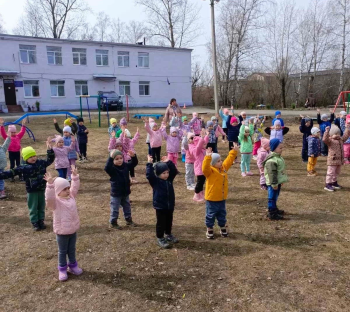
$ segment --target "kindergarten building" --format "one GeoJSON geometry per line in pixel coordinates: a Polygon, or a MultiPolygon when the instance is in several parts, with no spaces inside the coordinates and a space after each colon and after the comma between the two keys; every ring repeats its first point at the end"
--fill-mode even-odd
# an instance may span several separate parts
{"type": "MultiPolygon", "coordinates": [[[[3,112],[16,110],[10,108],[33,106],[36,102],[40,102],[40,110],[70,110],[79,108],[79,95],[97,95],[99,91],[114,91],[121,96],[129,95],[134,106],[141,107],[164,107],[169,104],[169,100],[174,97],[180,105],[192,105],[191,76],[191,49],[174,48],[136,44],[124,44],[118,43],[30,37],[0,34],[0,105],[3,112]]],[[[89,104],[91,108],[97,108],[97,99],[90,99],[89,104]]]]}

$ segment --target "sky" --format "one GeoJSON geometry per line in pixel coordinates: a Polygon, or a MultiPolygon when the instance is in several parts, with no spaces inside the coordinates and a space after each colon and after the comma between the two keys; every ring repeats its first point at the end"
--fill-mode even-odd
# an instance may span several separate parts
{"type": "MultiPolygon", "coordinates": [[[[130,20],[146,21],[147,17],[142,7],[135,4],[135,0],[86,0],[92,11],[97,12],[104,11],[112,18],[120,18],[121,21],[127,22],[130,20]]],[[[194,49],[192,55],[195,61],[199,61],[204,64],[208,59],[207,49],[204,45],[211,40],[210,17],[211,19],[210,12],[209,0],[190,0],[191,2],[198,3],[200,10],[200,18],[199,23],[202,29],[202,34],[190,48],[194,49]]],[[[16,24],[24,10],[26,0],[0,0],[0,14],[2,18],[4,26],[8,33],[11,33],[12,29],[16,27],[16,24]]],[[[304,6],[308,4],[311,0],[295,0],[297,5],[304,6]]],[[[216,7],[220,6],[219,2],[216,7]]],[[[278,2],[283,0],[275,0],[278,2]]]]}

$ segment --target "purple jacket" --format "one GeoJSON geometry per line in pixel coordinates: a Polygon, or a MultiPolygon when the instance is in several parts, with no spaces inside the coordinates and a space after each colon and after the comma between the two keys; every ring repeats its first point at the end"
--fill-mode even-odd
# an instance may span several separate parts
{"type": "Polygon", "coordinates": [[[180,144],[182,137],[182,131],[180,130],[178,130],[178,135],[175,137],[172,136],[167,134],[165,128],[163,128],[162,131],[163,138],[167,141],[167,145],[166,147],[167,149],[167,153],[178,153],[180,150],[180,144]]]}
{"type": "Polygon", "coordinates": [[[71,145],[69,147],[65,146],[61,147],[63,148],[54,147],[53,150],[55,154],[55,169],[67,168],[71,165],[70,164],[68,157],[69,152],[75,149],[75,141],[72,141],[71,145]]]}

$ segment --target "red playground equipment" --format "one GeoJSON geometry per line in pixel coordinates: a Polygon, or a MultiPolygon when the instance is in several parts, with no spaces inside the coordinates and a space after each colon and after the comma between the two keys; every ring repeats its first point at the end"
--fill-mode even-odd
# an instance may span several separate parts
{"type": "Polygon", "coordinates": [[[340,100],[342,100],[343,106],[345,111],[349,114],[349,110],[350,96],[350,91],[342,91],[339,95],[334,108],[333,113],[334,113],[337,107],[340,102],[340,100]]]}

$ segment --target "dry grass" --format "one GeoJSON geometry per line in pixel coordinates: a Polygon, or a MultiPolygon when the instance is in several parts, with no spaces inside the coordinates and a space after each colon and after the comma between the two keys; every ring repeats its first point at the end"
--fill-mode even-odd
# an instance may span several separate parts
{"type": "MultiPolygon", "coordinates": [[[[248,178],[241,178],[238,163],[230,170],[230,188],[227,206],[230,237],[226,239],[218,237],[212,242],[205,238],[205,205],[194,204],[191,199],[193,194],[185,189],[184,174],[175,179],[176,207],[174,218],[174,234],[179,237],[180,243],[170,250],[160,250],[155,243],[155,214],[152,207],[151,189],[145,180],[146,149],[144,132],[137,146],[139,164],[136,170],[136,177],[141,183],[133,186],[131,194],[133,217],[140,227],[118,231],[108,231],[109,203],[109,185],[108,178],[103,169],[107,156],[108,137],[106,129],[87,124],[90,129],[88,152],[91,162],[79,166],[82,184],[77,200],[81,221],[81,227],[78,233],[77,258],[85,273],[79,277],[70,277],[66,283],[57,282],[57,248],[52,228],[52,214],[47,210],[48,230],[37,233],[32,232],[28,217],[24,184],[5,182],[9,198],[0,202],[1,275],[0,294],[0,311],[7,311],[245,311],[263,312],[270,311],[349,311],[350,270],[349,266],[350,216],[349,208],[350,167],[344,167],[339,182],[346,188],[333,194],[323,190],[326,167],[324,158],[320,159],[317,166],[319,177],[306,177],[306,167],[300,160],[301,136],[295,124],[286,138],[285,156],[290,182],[284,185],[278,205],[289,212],[288,220],[280,222],[268,222],[265,217],[266,193],[259,188],[258,175],[248,178]]],[[[27,137],[23,141],[23,146],[30,144],[43,156],[45,136],[55,134],[51,119],[34,119],[29,126],[35,133],[38,141],[33,144],[27,137]]],[[[219,143],[219,152],[226,155],[228,146],[219,143]]],[[[132,132],[142,123],[133,121],[130,125],[132,132]]],[[[255,163],[252,167],[254,173],[258,172],[255,163]]],[[[179,169],[184,173],[184,167],[181,162],[179,169]]]]}

